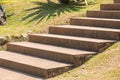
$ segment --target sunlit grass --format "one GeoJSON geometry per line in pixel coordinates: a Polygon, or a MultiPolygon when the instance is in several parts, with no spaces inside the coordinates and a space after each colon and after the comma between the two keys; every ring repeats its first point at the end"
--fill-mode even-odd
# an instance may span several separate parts
{"type": "Polygon", "coordinates": [[[3,4],[12,4],[10,3],[14,4],[12,3],[24,2],[35,1],[37,0],[0,0],[0,3],[3,4]]]}

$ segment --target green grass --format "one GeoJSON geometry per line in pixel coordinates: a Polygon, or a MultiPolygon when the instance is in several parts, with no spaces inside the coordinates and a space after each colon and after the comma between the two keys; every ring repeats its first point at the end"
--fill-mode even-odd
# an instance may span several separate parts
{"type": "Polygon", "coordinates": [[[88,61],[84,64],[83,65],[68,72],[54,78],[48,79],[51,80],[120,80],[120,42],[117,43],[111,47],[104,52],[95,56],[88,61]]]}
{"type": "MultiPolygon", "coordinates": [[[[53,3],[49,6],[47,3],[47,0],[15,0],[12,2],[9,0],[3,0],[4,6],[7,12],[7,15],[9,15],[8,20],[8,24],[5,26],[0,26],[0,36],[12,36],[10,35],[14,36],[23,34],[34,33],[40,33],[47,32],[48,27],[50,26],[62,24],[69,24],[69,18],[73,16],[85,16],[85,14],[84,14],[86,10],[92,10],[99,9],[100,2],[101,3],[110,3],[111,1],[112,0],[107,1],[109,0],[97,0],[96,3],[97,4],[87,6],[86,8],[85,5],[77,7],[79,6],[77,5],[67,5],[65,6],[57,4],[58,3],[57,0],[51,0],[53,3]],[[27,19],[23,21],[22,20],[23,18],[29,14],[34,13],[37,9],[35,10],[27,11],[27,12],[24,10],[29,9],[37,6],[42,6],[44,7],[38,9],[40,10],[44,11],[42,13],[41,11],[42,16],[40,16],[36,14],[35,14],[27,19]],[[42,3],[42,4],[38,5],[37,5],[31,2],[36,1],[42,3]],[[45,17],[42,21],[37,24],[37,23],[41,17],[44,17],[45,16],[45,17]],[[32,21],[34,22],[28,23],[28,22],[36,16],[39,16],[32,21]],[[47,16],[49,18],[48,16],[52,17],[50,19],[46,21],[47,16]],[[43,4],[46,4],[48,5],[46,5],[44,6],[43,4]],[[48,14],[46,15],[42,15],[44,14],[48,14]],[[55,12],[50,12],[53,11],[55,12]]],[[[38,13],[40,14],[40,12],[38,13]]]]}

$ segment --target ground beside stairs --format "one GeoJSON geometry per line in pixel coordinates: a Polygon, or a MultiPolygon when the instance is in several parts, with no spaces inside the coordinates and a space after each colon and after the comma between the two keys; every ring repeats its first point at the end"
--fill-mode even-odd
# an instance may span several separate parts
{"type": "Polygon", "coordinates": [[[54,78],[48,79],[51,80],[120,80],[120,42],[117,43],[111,47],[109,48],[104,52],[95,56],[92,58],[87,62],[81,66],[75,69],[61,75],[54,78]]]}

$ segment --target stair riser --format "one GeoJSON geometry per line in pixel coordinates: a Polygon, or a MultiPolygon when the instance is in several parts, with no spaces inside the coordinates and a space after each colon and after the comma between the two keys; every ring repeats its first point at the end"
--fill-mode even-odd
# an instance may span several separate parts
{"type": "Polygon", "coordinates": [[[25,54],[34,56],[44,58],[50,59],[63,62],[69,63],[73,63],[74,59],[74,56],[72,55],[70,55],[62,53],[50,51],[42,50],[34,48],[26,47],[12,44],[8,44],[7,46],[7,50],[9,51],[22,53],[25,54]]]}
{"type": "Polygon", "coordinates": [[[120,10],[120,4],[101,4],[101,10],[120,10]]]}
{"type": "Polygon", "coordinates": [[[105,18],[116,19],[120,19],[120,12],[118,11],[119,12],[115,12],[105,11],[107,12],[103,11],[105,12],[101,11],[87,11],[87,17],[100,18],[105,18]]]}
{"type": "Polygon", "coordinates": [[[89,19],[85,19],[79,18],[78,19],[76,18],[71,18],[70,23],[71,25],[75,25],[88,26],[94,26],[98,27],[111,28],[120,29],[120,21],[106,20],[101,20],[93,19],[95,20],[91,19],[93,20],[89,19]]]}
{"type": "Polygon", "coordinates": [[[40,43],[53,45],[58,46],[67,47],[77,49],[81,49],[91,51],[101,52],[102,51],[112,44],[114,43],[110,42],[112,43],[106,43],[108,42],[104,43],[91,42],[83,41],[69,39],[59,38],[53,37],[39,36],[30,35],[29,37],[29,41],[32,42],[40,43]]]}
{"type": "Polygon", "coordinates": [[[81,29],[69,28],[55,27],[50,27],[49,29],[49,33],[54,34],[65,35],[76,36],[83,37],[96,38],[103,39],[116,40],[120,40],[120,33],[116,32],[106,31],[101,31],[93,30],[81,29]]]}
{"type": "Polygon", "coordinates": [[[81,65],[85,63],[87,61],[95,55],[89,55],[79,56],[79,55],[75,57],[73,65],[76,67],[81,65]]]}
{"type": "Polygon", "coordinates": [[[120,0],[114,0],[114,3],[120,3],[120,0]]]}
{"type": "Polygon", "coordinates": [[[5,59],[1,59],[0,57],[0,66],[1,66],[13,69],[21,71],[27,73],[31,73],[29,74],[35,75],[41,77],[48,78],[53,77],[67,71],[71,69],[73,67],[68,67],[58,68],[49,70],[45,69],[47,70],[39,68],[36,67],[23,64],[14,62],[15,61],[10,61],[5,59]]]}

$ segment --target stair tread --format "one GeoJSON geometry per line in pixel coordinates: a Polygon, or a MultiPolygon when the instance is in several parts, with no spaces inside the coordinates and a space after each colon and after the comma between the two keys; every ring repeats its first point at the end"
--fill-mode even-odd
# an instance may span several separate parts
{"type": "Polygon", "coordinates": [[[71,25],[60,25],[55,27],[64,28],[79,29],[90,30],[92,30],[103,31],[116,32],[120,32],[120,30],[118,29],[107,28],[95,27],[89,26],[91,27],[87,26],[83,26],[71,25]]]}
{"type": "Polygon", "coordinates": [[[111,3],[108,3],[104,4],[101,5],[112,5],[119,4],[120,6],[120,3],[113,3],[115,4],[111,3]]]}
{"type": "Polygon", "coordinates": [[[98,20],[111,21],[116,21],[120,22],[120,19],[114,19],[102,18],[97,18],[85,17],[74,17],[71,19],[82,19],[89,20],[87,19],[92,20],[98,20]]]}
{"type": "Polygon", "coordinates": [[[39,77],[40,78],[37,77],[33,77],[35,76],[30,75],[20,72],[13,70],[8,69],[6,68],[0,67],[0,80],[43,80],[43,79],[39,77]]]}
{"type": "Polygon", "coordinates": [[[90,38],[80,37],[68,36],[62,35],[48,34],[30,34],[33,36],[41,36],[46,37],[59,38],[69,39],[82,41],[93,42],[101,43],[108,42],[115,42],[115,40],[110,40],[98,39],[90,38]]]}
{"type": "Polygon", "coordinates": [[[120,11],[120,3],[117,3],[113,4],[101,4],[101,10],[109,10],[114,11],[115,10],[120,11]]]}
{"type": "Polygon", "coordinates": [[[56,52],[58,52],[62,54],[74,55],[87,54],[95,54],[98,52],[87,51],[74,49],[61,47],[49,45],[43,44],[34,43],[30,42],[15,42],[13,43],[9,43],[11,44],[21,46],[33,48],[38,49],[49,51],[56,52]]]}
{"type": "Polygon", "coordinates": [[[119,10],[89,10],[87,11],[98,12],[114,12],[117,13],[115,12],[120,12],[119,10]]]}
{"type": "Polygon", "coordinates": [[[120,3],[120,0],[114,0],[114,3],[120,3]]]}
{"type": "Polygon", "coordinates": [[[54,61],[41,58],[34,57],[26,55],[15,53],[15,52],[1,51],[0,54],[0,59],[4,59],[10,61],[22,64],[33,66],[39,68],[47,70],[45,69],[51,69],[63,67],[71,66],[71,64],[63,63],[54,61]]]}

